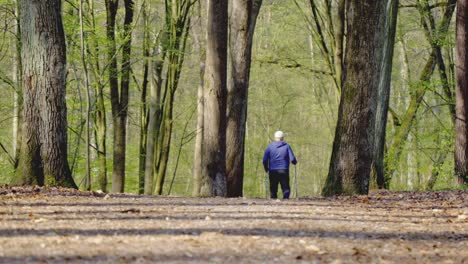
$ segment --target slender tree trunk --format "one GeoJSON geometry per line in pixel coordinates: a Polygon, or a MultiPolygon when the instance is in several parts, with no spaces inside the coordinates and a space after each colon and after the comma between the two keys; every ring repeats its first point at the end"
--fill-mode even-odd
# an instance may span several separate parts
{"type": "Polygon", "coordinates": [[[456,89],[456,108],[455,131],[455,174],[458,185],[461,186],[468,183],[468,110],[468,28],[468,0],[457,0],[458,4],[456,18],[456,78],[457,82],[456,89]]]}
{"type": "Polygon", "coordinates": [[[322,192],[324,195],[345,194],[368,194],[371,166],[373,156],[378,88],[381,74],[381,62],[383,55],[383,38],[382,33],[385,23],[385,5],[384,1],[364,0],[348,0],[347,5],[347,41],[345,63],[345,79],[340,102],[339,113],[329,173],[325,186],[322,192]]]}
{"type": "Polygon", "coordinates": [[[226,157],[227,193],[227,197],[242,197],[243,191],[245,135],[247,115],[248,95],[253,37],[257,18],[263,0],[232,0],[233,5],[231,9],[230,38],[231,74],[228,83],[227,118],[226,157]]]}
{"type": "Polygon", "coordinates": [[[127,117],[129,96],[131,49],[131,40],[132,26],[134,10],[134,4],[132,0],[125,0],[124,3],[125,14],[123,26],[122,61],[120,84],[120,90],[119,87],[117,55],[115,39],[115,25],[116,13],[118,9],[118,1],[106,0],[107,22],[108,54],[110,62],[109,69],[110,79],[109,79],[111,94],[112,115],[114,130],[113,168],[112,183],[112,192],[124,192],[125,178],[126,150],[127,117]]]}
{"type": "Polygon", "coordinates": [[[199,59],[200,63],[200,80],[197,91],[197,116],[196,137],[194,151],[193,179],[193,183],[192,196],[199,196],[200,194],[202,182],[202,155],[203,131],[204,109],[204,99],[203,95],[204,87],[205,61],[205,46],[202,40],[203,29],[206,23],[202,23],[201,6],[201,0],[198,3],[197,17],[197,31],[193,34],[194,36],[195,46],[198,48],[200,55],[199,59]]]}
{"type": "Polygon", "coordinates": [[[375,135],[374,157],[373,162],[373,171],[375,171],[378,187],[383,189],[385,180],[384,171],[384,153],[386,138],[386,129],[388,113],[390,94],[391,80],[394,50],[398,11],[399,0],[386,0],[384,37],[384,52],[381,67],[381,74],[378,88],[376,120],[375,135]]]}
{"type": "Polygon", "coordinates": [[[91,21],[91,33],[93,37],[88,44],[92,47],[88,49],[92,52],[93,64],[92,71],[94,82],[95,103],[95,107],[93,115],[94,127],[94,132],[96,143],[96,148],[98,164],[98,175],[97,180],[100,191],[107,192],[107,156],[106,143],[107,129],[106,110],[104,96],[104,86],[102,79],[100,56],[100,48],[97,40],[96,21],[94,10],[94,0],[89,0],[89,9],[91,21]]]}
{"type": "Polygon", "coordinates": [[[21,46],[21,36],[20,13],[20,2],[16,0],[16,4],[15,11],[16,17],[15,30],[16,34],[15,45],[16,51],[15,58],[14,77],[16,86],[16,90],[14,96],[14,103],[13,136],[13,151],[12,156],[14,160],[14,165],[15,169],[17,168],[20,151],[22,136],[22,111],[23,107],[22,82],[22,69],[21,46]]]}
{"type": "Polygon", "coordinates": [[[228,11],[228,0],[208,0],[207,48],[206,53],[206,66],[204,80],[204,96],[205,100],[204,111],[204,125],[202,151],[202,182],[200,196],[226,196],[227,192],[226,179],[226,114],[227,89],[226,85],[227,65],[228,11]]]}
{"type": "Polygon", "coordinates": [[[66,70],[66,53],[65,38],[61,15],[61,1],[57,0],[46,1],[36,1],[22,0],[20,4],[21,8],[21,29],[23,72],[22,71],[24,105],[23,112],[23,137],[19,164],[16,181],[17,184],[44,184],[50,186],[60,186],[76,188],[67,160],[67,115],[65,98],[66,70]]]}
{"type": "Polygon", "coordinates": [[[163,190],[171,146],[173,122],[173,108],[176,90],[177,90],[185,56],[186,45],[190,27],[190,11],[192,4],[190,1],[182,0],[172,0],[166,2],[166,29],[167,43],[166,52],[167,56],[166,63],[167,68],[164,89],[162,93],[162,99],[160,107],[160,116],[157,122],[158,126],[158,132],[156,136],[156,149],[153,174],[154,176],[154,194],[161,195],[163,190]]]}
{"type": "Polygon", "coordinates": [[[338,84],[339,90],[341,91],[343,84],[343,69],[344,65],[343,60],[343,48],[344,44],[345,24],[345,0],[338,0],[337,17],[335,34],[335,73],[338,84]]]}
{"type": "Polygon", "coordinates": [[[154,60],[151,64],[152,80],[150,87],[149,109],[148,116],[149,119],[148,124],[148,130],[146,150],[145,171],[145,181],[144,194],[149,195],[153,194],[154,185],[153,184],[154,159],[156,150],[156,139],[158,127],[158,122],[160,114],[161,95],[162,83],[162,75],[164,56],[164,52],[162,46],[155,50],[153,56],[154,60]],[[161,56],[161,58],[155,58],[161,56]]]}
{"type": "Polygon", "coordinates": [[[150,44],[149,29],[149,3],[144,2],[143,7],[143,41],[143,53],[144,57],[143,74],[143,80],[141,92],[140,103],[140,132],[139,155],[139,187],[138,194],[144,194],[145,178],[146,158],[146,154],[147,150],[146,147],[148,135],[148,119],[147,88],[148,87],[149,69],[150,44]]]}
{"type": "Polygon", "coordinates": [[[86,146],[86,182],[85,186],[86,190],[90,191],[92,186],[91,179],[91,167],[90,144],[91,135],[90,133],[91,111],[91,99],[89,83],[89,79],[88,66],[86,58],[87,54],[86,48],[84,28],[84,15],[83,0],[80,0],[79,7],[80,34],[80,43],[81,61],[82,61],[85,80],[85,85],[87,106],[86,111],[86,146]]]}

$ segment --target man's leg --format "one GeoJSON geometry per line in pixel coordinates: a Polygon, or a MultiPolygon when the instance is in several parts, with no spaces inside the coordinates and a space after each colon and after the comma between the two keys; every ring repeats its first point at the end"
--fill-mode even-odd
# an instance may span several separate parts
{"type": "Polygon", "coordinates": [[[289,199],[290,193],[290,185],[289,180],[290,182],[289,175],[289,170],[279,170],[278,173],[279,174],[278,176],[281,186],[283,195],[283,199],[289,199]]]}
{"type": "Polygon", "coordinates": [[[279,180],[278,173],[275,171],[271,171],[269,172],[270,188],[270,195],[271,199],[277,199],[277,195],[278,189],[279,180]]]}

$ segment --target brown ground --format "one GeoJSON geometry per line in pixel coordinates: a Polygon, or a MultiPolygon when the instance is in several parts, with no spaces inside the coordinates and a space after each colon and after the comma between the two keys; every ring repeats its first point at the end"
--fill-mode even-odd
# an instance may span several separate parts
{"type": "Polygon", "coordinates": [[[375,193],[369,196],[326,199],[306,199],[286,201],[277,201],[254,199],[205,199],[144,197],[128,195],[107,195],[96,193],[87,193],[58,189],[45,190],[40,188],[13,188],[2,187],[0,191],[0,263],[22,263],[29,262],[52,263],[131,263],[162,262],[169,263],[192,262],[239,263],[275,262],[284,263],[396,263],[468,263],[468,213],[467,204],[468,190],[460,191],[425,193],[375,193]]]}

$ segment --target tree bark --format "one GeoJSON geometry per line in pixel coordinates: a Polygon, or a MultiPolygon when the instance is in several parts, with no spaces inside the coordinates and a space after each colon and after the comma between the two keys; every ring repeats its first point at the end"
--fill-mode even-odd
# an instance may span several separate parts
{"type": "Polygon", "coordinates": [[[468,0],[458,0],[457,3],[458,4],[456,18],[456,78],[457,82],[456,87],[456,108],[455,131],[455,174],[458,185],[462,186],[468,182],[468,109],[468,25],[468,0]]]}
{"type": "Polygon", "coordinates": [[[16,0],[15,12],[16,16],[15,27],[16,36],[15,47],[16,48],[14,74],[14,79],[16,86],[14,97],[14,102],[13,135],[13,149],[12,156],[14,160],[14,164],[15,170],[17,167],[21,148],[22,130],[22,119],[23,97],[22,92],[22,68],[21,47],[21,43],[20,6],[20,2],[16,0]]]}
{"type": "Polygon", "coordinates": [[[107,192],[107,185],[108,181],[107,176],[107,151],[106,147],[107,125],[106,110],[104,96],[104,89],[105,85],[102,80],[100,56],[100,47],[97,39],[96,20],[94,8],[94,0],[88,1],[89,7],[91,25],[91,35],[94,37],[88,42],[90,53],[92,52],[93,63],[91,68],[91,72],[94,80],[93,87],[94,85],[95,103],[95,107],[92,115],[94,124],[94,133],[96,144],[96,151],[98,163],[98,173],[97,180],[100,191],[107,192]]]}
{"type": "Polygon", "coordinates": [[[116,14],[118,10],[118,1],[114,0],[106,0],[107,22],[106,27],[107,31],[108,53],[110,63],[109,68],[109,78],[111,99],[112,115],[114,129],[113,133],[114,137],[113,159],[112,192],[124,192],[125,180],[126,146],[126,135],[127,131],[126,126],[128,109],[131,59],[131,46],[132,36],[131,38],[134,9],[134,4],[132,0],[124,0],[124,6],[125,12],[123,28],[122,60],[121,67],[120,90],[119,87],[117,52],[115,38],[115,34],[116,14]]]}
{"type": "Polygon", "coordinates": [[[383,55],[383,45],[384,39],[381,33],[384,28],[385,22],[384,18],[385,6],[384,1],[364,0],[349,0],[347,4],[347,41],[345,63],[345,73],[344,84],[340,103],[338,120],[329,172],[322,194],[328,196],[338,194],[368,194],[371,166],[373,157],[378,87],[381,74],[381,62],[383,55]]]}
{"type": "Polygon", "coordinates": [[[381,67],[381,74],[378,88],[376,120],[373,167],[379,188],[383,188],[385,180],[384,171],[384,153],[386,138],[386,129],[388,113],[390,94],[391,80],[395,40],[397,21],[399,0],[387,0],[386,3],[385,17],[384,42],[384,52],[381,67]]]}
{"type": "Polygon", "coordinates": [[[345,0],[339,0],[338,3],[337,13],[336,30],[334,30],[335,34],[335,74],[337,81],[338,85],[338,89],[340,92],[343,85],[343,66],[344,68],[343,59],[343,53],[345,26],[345,0]]]}
{"type": "Polygon", "coordinates": [[[230,37],[231,73],[228,83],[227,118],[226,155],[227,195],[229,197],[242,197],[243,191],[245,135],[247,115],[248,95],[253,38],[257,17],[263,0],[232,0],[233,4],[231,10],[230,37]]]}
{"type": "Polygon", "coordinates": [[[140,131],[139,154],[139,184],[138,193],[143,195],[145,186],[145,177],[146,159],[148,132],[148,127],[149,119],[147,99],[147,93],[149,81],[149,67],[150,45],[150,41],[149,16],[148,12],[150,11],[149,7],[149,3],[144,2],[142,7],[143,23],[143,53],[144,57],[143,74],[143,81],[141,89],[140,104],[140,131]]]}
{"type": "Polygon", "coordinates": [[[223,197],[227,195],[226,176],[226,112],[227,90],[226,82],[227,68],[228,11],[228,0],[208,0],[207,46],[206,55],[206,66],[204,78],[204,96],[205,100],[204,111],[204,125],[202,151],[202,184],[200,190],[200,196],[219,196],[223,197]]]}
{"type": "Polygon", "coordinates": [[[66,74],[66,53],[65,38],[61,15],[61,1],[57,0],[46,1],[36,1],[22,0],[20,4],[21,8],[21,33],[23,69],[22,73],[24,102],[23,109],[23,137],[17,176],[14,183],[19,184],[44,184],[48,186],[60,186],[76,188],[76,184],[73,180],[67,159],[67,116],[65,96],[66,74]]]}
{"type": "Polygon", "coordinates": [[[193,178],[193,183],[192,196],[199,196],[200,194],[202,182],[202,155],[203,131],[204,109],[204,98],[203,94],[204,88],[205,60],[205,43],[202,41],[203,37],[203,29],[206,23],[202,23],[202,18],[201,11],[202,7],[201,1],[198,2],[197,19],[197,27],[194,27],[198,30],[194,34],[194,39],[195,45],[198,49],[200,54],[199,58],[200,70],[199,69],[200,77],[200,81],[197,90],[197,116],[196,137],[194,149],[194,162],[192,174],[193,178]]]}
{"type": "Polygon", "coordinates": [[[92,106],[90,90],[89,83],[89,78],[88,63],[86,59],[87,55],[86,42],[85,38],[84,25],[84,11],[83,4],[82,0],[80,0],[79,7],[79,12],[80,34],[80,49],[81,61],[82,61],[85,80],[86,100],[86,118],[85,122],[86,130],[86,139],[85,137],[86,145],[86,171],[85,190],[90,191],[92,187],[91,170],[90,140],[91,140],[90,126],[92,106]]]}

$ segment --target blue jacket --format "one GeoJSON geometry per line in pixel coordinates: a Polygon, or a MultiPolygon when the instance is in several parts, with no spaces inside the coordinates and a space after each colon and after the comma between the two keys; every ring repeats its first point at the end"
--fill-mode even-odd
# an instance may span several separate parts
{"type": "Polygon", "coordinates": [[[295,157],[291,148],[288,144],[282,141],[274,141],[266,148],[263,159],[263,163],[265,171],[278,170],[288,170],[290,162],[296,165],[297,161],[295,157]]]}

